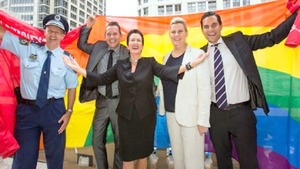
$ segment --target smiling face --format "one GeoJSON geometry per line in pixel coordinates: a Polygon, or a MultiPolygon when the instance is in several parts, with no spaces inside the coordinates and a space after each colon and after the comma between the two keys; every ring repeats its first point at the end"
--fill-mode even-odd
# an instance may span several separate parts
{"type": "Polygon", "coordinates": [[[56,48],[60,46],[61,39],[62,41],[65,35],[63,30],[55,26],[50,26],[50,25],[46,27],[44,33],[46,41],[46,43],[47,47],[51,50],[56,48]]]}
{"type": "Polygon", "coordinates": [[[114,26],[107,26],[105,34],[105,37],[106,41],[110,48],[114,49],[115,48],[119,46],[121,37],[121,34],[118,26],[112,25],[114,26]]]}
{"type": "Polygon", "coordinates": [[[212,16],[205,17],[202,21],[202,31],[204,35],[209,42],[213,44],[218,43],[216,42],[220,39],[221,35],[222,26],[218,21],[217,17],[214,15],[210,15],[212,16]]]}
{"type": "Polygon", "coordinates": [[[178,48],[182,46],[185,46],[186,42],[187,35],[188,35],[187,31],[185,27],[182,23],[175,23],[170,26],[170,38],[174,47],[174,48],[178,48]]]}
{"type": "Polygon", "coordinates": [[[128,47],[127,47],[130,52],[130,54],[135,55],[140,55],[142,53],[143,47],[143,37],[138,33],[133,33],[128,37],[128,41],[127,43],[128,47]]]}

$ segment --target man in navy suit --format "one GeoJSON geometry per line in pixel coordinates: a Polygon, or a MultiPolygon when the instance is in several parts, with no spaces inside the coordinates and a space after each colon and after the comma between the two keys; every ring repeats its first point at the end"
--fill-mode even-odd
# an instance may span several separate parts
{"type": "Polygon", "coordinates": [[[217,157],[218,169],[233,169],[231,158],[232,154],[232,137],[236,148],[241,169],[259,169],[258,161],[256,156],[257,152],[257,143],[256,118],[253,112],[257,107],[261,107],[267,115],[269,111],[268,105],[264,93],[262,84],[254,58],[253,51],[278,44],[287,37],[297,15],[297,11],[278,26],[269,32],[258,35],[244,35],[242,32],[238,31],[227,36],[221,36],[222,24],[221,18],[217,13],[209,11],[204,14],[201,19],[201,27],[204,35],[208,41],[207,45],[203,47],[204,51],[208,50],[210,54],[208,58],[210,64],[212,91],[212,99],[210,121],[211,127],[209,130],[211,139],[213,143],[217,157]],[[220,82],[216,80],[219,74],[215,75],[219,65],[215,58],[222,59],[222,69],[223,73],[222,80],[224,85],[220,85],[223,89],[215,87],[220,82]],[[216,95],[222,90],[223,92],[220,98],[216,95]],[[217,102],[222,101],[222,106],[217,102]]]}

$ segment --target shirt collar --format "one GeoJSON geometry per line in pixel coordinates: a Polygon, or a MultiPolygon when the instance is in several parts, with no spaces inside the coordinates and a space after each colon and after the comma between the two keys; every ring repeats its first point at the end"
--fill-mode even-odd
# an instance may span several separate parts
{"type": "MultiPolygon", "coordinates": [[[[217,44],[220,44],[218,45],[222,44],[221,45],[224,44],[223,38],[221,36],[220,38],[217,42],[217,44]]],[[[209,47],[213,47],[214,44],[213,44],[209,42],[208,45],[209,47]]]]}
{"type": "MultiPolygon", "coordinates": [[[[53,56],[59,56],[62,52],[61,53],[62,49],[59,47],[58,47],[53,50],[49,50],[51,51],[53,56]]],[[[50,49],[45,45],[42,51],[44,53],[47,55],[47,51],[50,49]]]]}
{"type": "Polygon", "coordinates": [[[108,50],[109,52],[109,50],[113,50],[115,54],[118,54],[120,50],[120,45],[118,45],[118,47],[113,49],[109,47],[108,50]]]}

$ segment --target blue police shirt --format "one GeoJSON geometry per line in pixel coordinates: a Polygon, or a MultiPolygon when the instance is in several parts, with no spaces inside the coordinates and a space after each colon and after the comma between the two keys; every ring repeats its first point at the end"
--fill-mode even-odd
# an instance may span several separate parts
{"type": "MultiPolygon", "coordinates": [[[[42,68],[45,61],[47,57],[47,52],[49,49],[44,45],[37,43],[31,42],[21,39],[7,31],[6,31],[3,38],[2,42],[1,47],[10,51],[16,55],[20,60],[20,72],[21,74],[20,85],[22,97],[25,99],[36,100],[36,98],[40,77],[42,68]]],[[[59,47],[51,51],[52,53],[51,58],[50,79],[49,81],[48,98],[64,98],[67,88],[76,88],[78,84],[77,75],[74,71],[64,64],[62,57],[64,50],[59,47]]]]}

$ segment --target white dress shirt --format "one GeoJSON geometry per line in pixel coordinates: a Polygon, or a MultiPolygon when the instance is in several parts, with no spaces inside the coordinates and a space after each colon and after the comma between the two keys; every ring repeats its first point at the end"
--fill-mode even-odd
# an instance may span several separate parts
{"type": "MultiPolygon", "coordinates": [[[[224,69],[225,83],[227,99],[228,104],[234,104],[244,102],[249,100],[250,98],[248,83],[247,78],[244,73],[240,67],[240,66],[229,49],[224,42],[222,38],[220,38],[218,42],[218,49],[219,49],[222,56],[224,69]]],[[[210,68],[212,92],[213,92],[211,100],[216,103],[215,92],[214,71],[214,49],[216,48],[209,43],[208,45],[209,55],[209,59],[208,57],[210,68]]]]}

